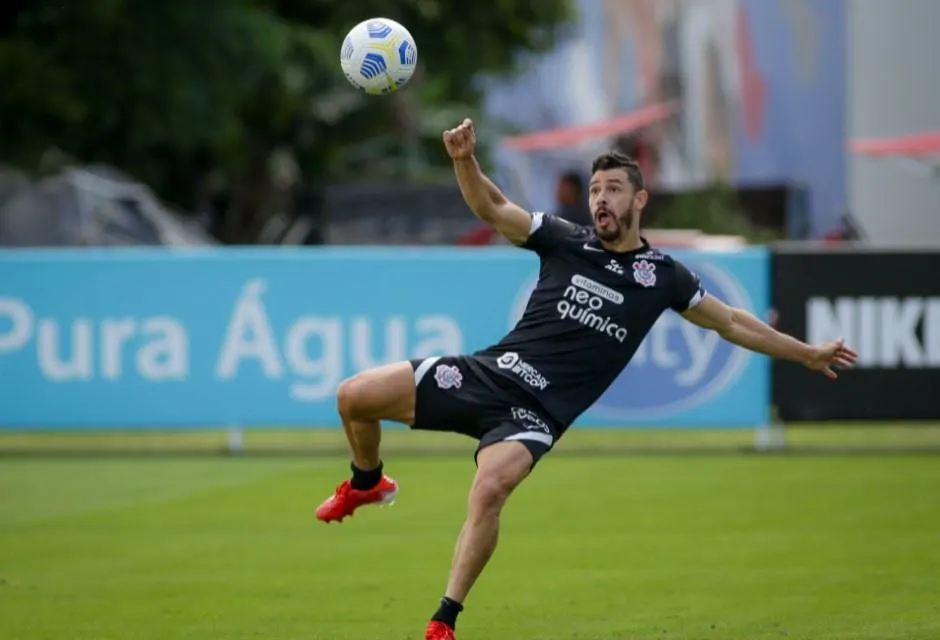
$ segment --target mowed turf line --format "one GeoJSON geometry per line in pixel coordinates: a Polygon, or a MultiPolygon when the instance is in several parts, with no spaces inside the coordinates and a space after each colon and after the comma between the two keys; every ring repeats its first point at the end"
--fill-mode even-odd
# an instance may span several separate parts
{"type": "MultiPolygon", "coordinates": [[[[940,466],[936,457],[756,457],[557,457],[547,459],[513,498],[503,519],[501,546],[457,625],[460,640],[768,639],[923,640],[940,638],[940,466]]],[[[280,640],[401,640],[418,638],[442,591],[473,468],[470,458],[392,458],[386,464],[403,487],[398,504],[389,509],[366,509],[344,524],[327,526],[313,520],[312,509],[347,472],[344,459],[278,459],[0,460],[0,638],[91,640],[253,639],[280,640]]]]}
{"type": "MultiPolygon", "coordinates": [[[[0,431],[0,457],[32,454],[40,456],[79,454],[96,455],[210,453],[227,451],[229,432],[224,429],[187,430],[100,430],[0,431]]],[[[755,442],[754,429],[608,428],[588,428],[575,426],[566,433],[553,455],[597,453],[737,451],[753,449],[755,442]]],[[[900,452],[940,452],[940,423],[902,423],[840,424],[799,424],[786,427],[786,439],[790,451],[843,452],[863,451],[900,452]]],[[[294,429],[260,428],[244,430],[242,446],[244,454],[346,455],[349,445],[340,427],[311,427],[294,429]]],[[[475,443],[471,440],[451,433],[417,432],[393,423],[383,425],[383,451],[395,454],[440,453],[465,453],[473,450],[475,443]]]]}

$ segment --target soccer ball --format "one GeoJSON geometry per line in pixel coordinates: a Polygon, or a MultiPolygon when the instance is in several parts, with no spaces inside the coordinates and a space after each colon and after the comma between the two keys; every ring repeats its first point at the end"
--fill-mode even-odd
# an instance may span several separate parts
{"type": "Polygon", "coordinates": [[[352,85],[370,95],[376,95],[397,91],[409,81],[416,67],[418,55],[414,40],[406,28],[395,21],[385,18],[373,18],[362,22],[352,28],[345,38],[341,48],[341,67],[346,77],[352,85]]]}

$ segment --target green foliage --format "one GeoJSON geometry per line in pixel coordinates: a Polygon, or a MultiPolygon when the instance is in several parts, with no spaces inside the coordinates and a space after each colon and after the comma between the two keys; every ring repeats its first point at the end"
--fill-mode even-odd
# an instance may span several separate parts
{"type": "MultiPolygon", "coordinates": [[[[444,161],[439,132],[473,111],[479,97],[475,77],[482,73],[509,73],[521,52],[544,50],[555,40],[556,28],[572,16],[570,0],[480,0],[473,10],[446,0],[359,0],[350,3],[333,0],[87,0],[73,3],[57,0],[6,3],[0,11],[0,95],[0,160],[34,171],[42,155],[53,147],[84,162],[109,162],[149,184],[166,199],[187,209],[219,185],[243,201],[249,213],[264,209],[275,190],[268,167],[275,154],[293,157],[306,181],[322,182],[351,177],[433,178],[444,161]],[[338,68],[341,39],[356,22],[377,15],[399,20],[411,30],[419,48],[419,71],[407,90],[385,97],[368,97],[350,88],[338,68]]],[[[247,232],[234,232],[233,241],[245,240],[247,232]]]]}
{"type": "Polygon", "coordinates": [[[717,183],[702,191],[680,193],[676,196],[668,208],[656,217],[655,226],[664,229],[698,229],[708,234],[744,236],[750,243],[763,243],[772,242],[780,238],[772,231],[755,227],[749,220],[747,215],[739,205],[733,188],[725,183],[717,183]]]}

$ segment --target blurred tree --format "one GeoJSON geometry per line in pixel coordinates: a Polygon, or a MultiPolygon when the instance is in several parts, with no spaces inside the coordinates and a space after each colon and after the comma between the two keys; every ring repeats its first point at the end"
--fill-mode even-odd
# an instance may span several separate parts
{"type": "Polygon", "coordinates": [[[438,137],[445,123],[423,114],[449,116],[448,126],[458,117],[454,107],[472,109],[478,100],[478,74],[510,72],[519,53],[546,49],[571,14],[570,0],[478,0],[473,12],[450,0],[199,0],[86,0],[72,3],[59,0],[8,0],[0,10],[0,159],[34,171],[44,152],[54,147],[84,162],[109,162],[152,186],[163,198],[188,210],[203,209],[219,189],[230,196],[222,239],[234,243],[251,242],[266,217],[278,206],[277,194],[299,173],[316,183],[353,176],[409,177],[434,164],[445,164],[438,137]],[[386,97],[370,97],[353,91],[338,69],[341,38],[356,22],[376,14],[395,19],[408,26],[419,47],[419,72],[407,90],[386,97]]]}

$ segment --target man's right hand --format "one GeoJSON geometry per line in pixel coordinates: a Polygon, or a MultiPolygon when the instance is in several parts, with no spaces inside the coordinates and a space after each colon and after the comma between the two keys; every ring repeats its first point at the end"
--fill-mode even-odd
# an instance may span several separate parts
{"type": "Polygon", "coordinates": [[[518,245],[524,244],[530,235],[533,219],[530,214],[508,200],[500,191],[482,172],[473,156],[476,140],[473,124],[470,119],[464,119],[460,125],[443,133],[443,139],[446,150],[453,160],[454,170],[462,196],[474,214],[484,222],[492,226],[511,243],[518,245]]]}
{"type": "Polygon", "coordinates": [[[468,158],[472,156],[475,148],[476,138],[472,121],[468,118],[455,128],[448,130],[443,133],[443,140],[446,149],[451,158],[455,160],[468,158]]]}

